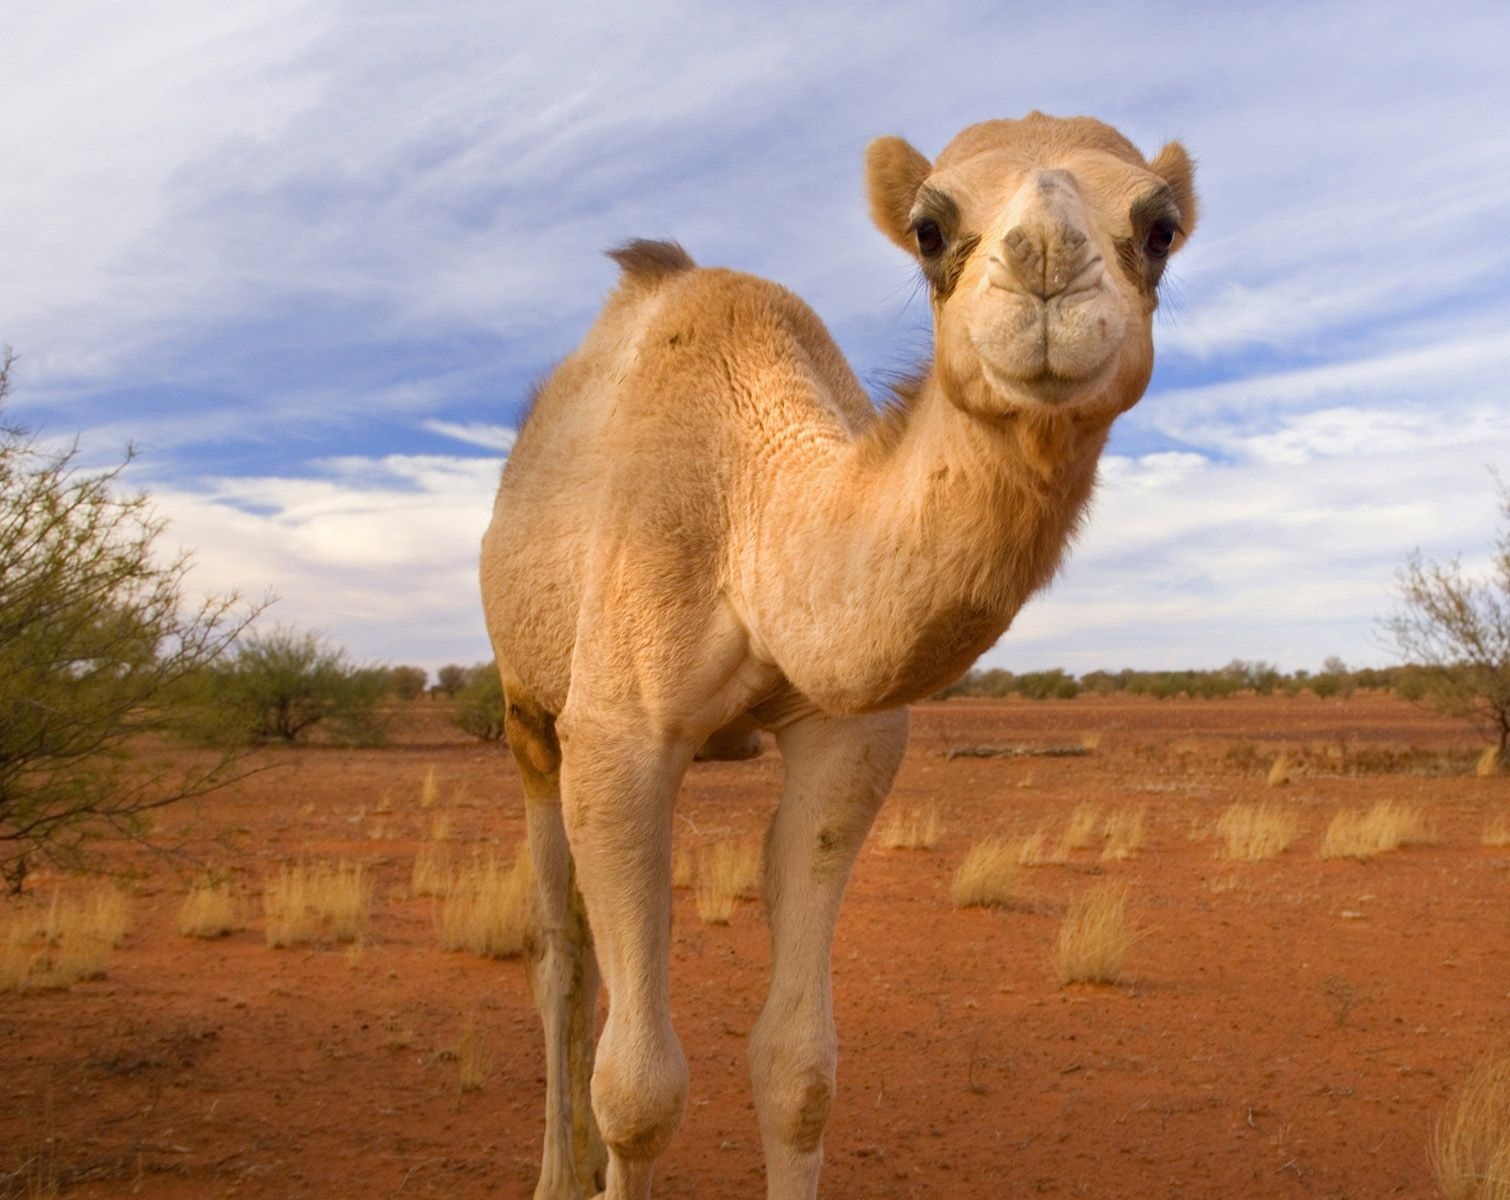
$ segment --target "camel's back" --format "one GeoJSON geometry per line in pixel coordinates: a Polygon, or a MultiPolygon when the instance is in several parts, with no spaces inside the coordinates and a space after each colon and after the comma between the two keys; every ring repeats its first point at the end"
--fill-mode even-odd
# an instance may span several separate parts
{"type": "Polygon", "coordinates": [[[482,551],[482,592],[490,637],[508,685],[556,712],[564,704],[581,606],[595,571],[611,570],[620,546],[661,556],[664,578],[716,590],[729,557],[732,515],[751,504],[752,463],[785,443],[848,439],[875,419],[873,409],[821,322],[803,302],[771,282],[729,271],[696,269],[679,249],[663,243],[635,243],[617,255],[625,274],[585,339],[540,388],[505,468],[482,551]]]}

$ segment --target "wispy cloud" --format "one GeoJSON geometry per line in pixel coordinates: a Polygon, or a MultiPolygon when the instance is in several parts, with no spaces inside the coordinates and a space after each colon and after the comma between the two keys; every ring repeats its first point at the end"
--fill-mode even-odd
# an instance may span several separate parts
{"type": "Polygon", "coordinates": [[[490,449],[506,454],[512,449],[517,437],[517,431],[514,427],[478,422],[463,423],[433,420],[423,422],[426,430],[457,441],[490,449]]]}
{"type": "Polygon", "coordinates": [[[393,455],[379,459],[343,458],[324,462],[325,478],[245,478],[216,480],[191,491],[168,485],[153,488],[155,508],[171,522],[166,540],[194,549],[193,588],[204,593],[276,594],[273,618],[332,631],[360,657],[387,661],[468,662],[486,657],[477,580],[478,549],[497,482],[497,462],[491,458],[393,455]]]}

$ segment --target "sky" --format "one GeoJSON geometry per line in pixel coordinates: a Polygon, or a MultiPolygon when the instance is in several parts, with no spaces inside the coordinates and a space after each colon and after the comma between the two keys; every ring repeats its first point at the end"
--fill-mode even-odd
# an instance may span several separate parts
{"type": "Polygon", "coordinates": [[[677,237],[699,261],[775,278],[813,305],[871,388],[928,354],[930,313],[913,264],[868,224],[860,177],[864,145],[879,134],[901,134],[932,158],[963,125],[1031,110],[1100,116],[1150,154],[1176,137],[1194,154],[1203,215],[1189,246],[1173,261],[1155,328],[1158,364],[1148,395],[1114,427],[1089,525],[1053,587],[1032,602],[981,664],[1021,670],[1216,666],[1238,657],[1314,669],[1330,654],[1360,666],[1392,660],[1376,621],[1392,607],[1394,574],[1412,549],[1482,567],[1499,517],[1494,469],[1510,476],[1510,9],[1491,2],[1140,3],[609,3],[159,0],[153,4],[16,0],[7,6],[0,135],[0,339],[18,354],[6,416],[60,442],[80,432],[85,462],[110,463],[135,446],[129,477],[170,523],[161,545],[193,547],[192,590],[278,596],[263,621],[320,630],[359,661],[436,665],[488,659],[476,581],[477,545],[528,388],[580,339],[616,274],[600,251],[631,236],[677,237]]]}

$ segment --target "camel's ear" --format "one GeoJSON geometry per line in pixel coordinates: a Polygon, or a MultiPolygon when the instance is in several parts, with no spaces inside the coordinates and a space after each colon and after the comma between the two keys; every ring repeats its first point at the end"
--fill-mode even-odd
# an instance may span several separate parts
{"type": "Polygon", "coordinates": [[[1198,203],[1193,183],[1194,165],[1184,147],[1178,142],[1170,142],[1163,147],[1149,165],[1150,170],[1165,180],[1171,189],[1180,212],[1180,232],[1171,246],[1171,253],[1178,250],[1194,230],[1198,217],[1198,203]]]}
{"type": "Polygon", "coordinates": [[[866,151],[866,182],[871,216],[877,227],[891,240],[910,254],[916,255],[916,247],[909,228],[909,220],[918,190],[932,170],[930,162],[906,141],[894,136],[883,136],[872,141],[866,151]]]}

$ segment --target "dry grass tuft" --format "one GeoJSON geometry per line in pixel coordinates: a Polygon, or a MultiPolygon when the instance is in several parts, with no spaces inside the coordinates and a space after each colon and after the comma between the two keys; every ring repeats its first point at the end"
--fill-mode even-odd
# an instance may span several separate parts
{"type": "Polygon", "coordinates": [[[1069,853],[1063,842],[1051,848],[1046,833],[1042,828],[1023,838],[1017,845],[1017,861],[1024,866],[1034,866],[1057,865],[1067,862],[1069,853]]]}
{"type": "Polygon", "coordinates": [[[493,1068],[495,1056],[473,1021],[468,1021],[458,1038],[455,1053],[458,1070],[458,1088],[464,1094],[481,1090],[493,1068]]]}
{"type": "Polygon", "coordinates": [[[1207,840],[1216,832],[1216,823],[1203,813],[1194,813],[1188,819],[1185,838],[1190,842],[1199,842],[1207,840]]]}
{"type": "Polygon", "coordinates": [[[1108,815],[1103,825],[1104,844],[1101,856],[1103,860],[1125,860],[1136,856],[1146,843],[1146,805],[1135,808],[1123,809],[1108,815]]]}
{"type": "Polygon", "coordinates": [[[1082,804],[1073,809],[1061,845],[1067,850],[1081,850],[1089,848],[1094,844],[1100,824],[1100,812],[1095,806],[1082,804]]]}
{"type": "Polygon", "coordinates": [[[714,844],[703,851],[698,867],[694,895],[695,904],[699,919],[708,924],[728,925],[740,898],[757,893],[761,887],[762,856],[759,846],[749,841],[727,839],[714,844]]]}
{"type": "Polygon", "coordinates": [[[938,804],[930,803],[900,808],[893,812],[879,828],[877,833],[881,846],[886,849],[931,849],[937,844],[942,832],[938,804]]]}
{"type": "Polygon", "coordinates": [[[1217,821],[1216,830],[1224,842],[1225,858],[1244,861],[1258,861],[1277,857],[1295,841],[1300,831],[1300,815],[1291,808],[1267,801],[1258,804],[1236,803],[1225,809],[1217,821]]]}
{"type": "Polygon", "coordinates": [[[428,840],[432,842],[442,842],[452,839],[452,824],[450,815],[444,812],[439,812],[432,816],[429,827],[428,840]]]}
{"type": "Polygon", "coordinates": [[[674,889],[689,890],[695,885],[697,861],[693,848],[685,842],[678,841],[673,847],[672,868],[672,885],[674,889]]]}
{"type": "Polygon", "coordinates": [[[448,845],[433,841],[420,845],[411,872],[410,894],[415,897],[442,897],[448,894],[452,885],[453,870],[451,849],[448,845]]]}
{"type": "Polygon", "coordinates": [[[360,939],[368,928],[372,899],[372,885],[362,864],[344,862],[286,865],[266,883],[263,896],[266,942],[271,948],[318,941],[351,942],[360,939]]]}
{"type": "Polygon", "coordinates": [[[36,988],[59,988],[103,974],[112,949],[121,942],[129,926],[130,902],[126,896],[112,885],[101,884],[82,896],[65,896],[55,892],[46,906],[19,907],[0,917],[0,991],[36,988]]]}
{"type": "Polygon", "coordinates": [[[1497,744],[1486,747],[1475,763],[1475,776],[1482,778],[1495,777],[1504,773],[1506,764],[1497,744]]]}
{"type": "Polygon", "coordinates": [[[1418,807],[1385,800],[1378,803],[1366,811],[1353,809],[1340,810],[1333,818],[1324,834],[1319,855],[1324,859],[1347,858],[1364,859],[1409,845],[1428,844],[1435,840],[1426,818],[1418,807]]]}
{"type": "Polygon", "coordinates": [[[1501,811],[1490,815],[1486,820],[1481,837],[1481,844],[1493,847],[1501,847],[1510,846],[1510,811],[1501,811]]]}
{"type": "Polygon", "coordinates": [[[521,846],[512,864],[503,864],[491,855],[456,871],[436,921],[438,942],[445,950],[466,950],[483,957],[504,958],[522,953],[527,929],[532,871],[526,847],[521,846]]]}
{"type": "Polygon", "coordinates": [[[191,886],[179,910],[177,922],[178,931],[182,936],[212,939],[229,934],[240,922],[239,906],[228,882],[207,878],[191,886]]]}
{"type": "Polygon", "coordinates": [[[1061,983],[1118,983],[1123,977],[1123,970],[1127,956],[1138,935],[1129,923],[1126,914],[1127,892],[1125,887],[1115,884],[1104,884],[1074,898],[1071,902],[1058,934],[1055,963],[1061,983]]]}
{"type": "Polygon", "coordinates": [[[1451,1102],[1437,1117],[1430,1146],[1430,1156],[1438,1189],[1445,1200],[1510,1200],[1510,1059],[1502,1055],[1484,1059],[1470,1073],[1451,1102]]]}
{"type": "Polygon", "coordinates": [[[988,838],[972,846],[954,875],[951,885],[951,897],[956,907],[999,907],[1007,905],[1014,899],[1021,873],[1017,847],[999,838],[988,838]]]}
{"type": "Polygon", "coordinates": [[[440,786],[436,768],[432,765],[427,767],[426,772],[421,782],[419,801],[422,808],[427,809],[434,807],[440,796],[440,786]]]}
{"type": "Polygon", "coordinates": [[[1289,757],[1286,753],[1281,752],[1270,766],[1266,776],[1268,787],[1281,787],[1287,785],[1291,780],[1291,765],[1289,757]]]}

